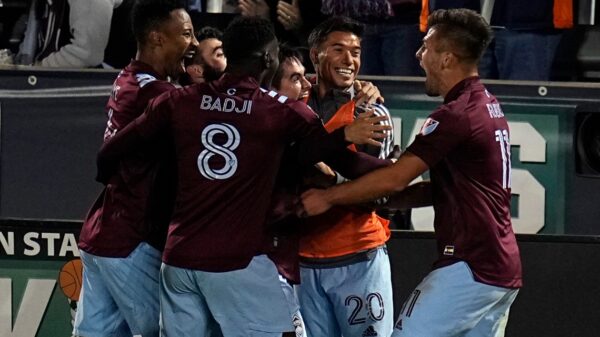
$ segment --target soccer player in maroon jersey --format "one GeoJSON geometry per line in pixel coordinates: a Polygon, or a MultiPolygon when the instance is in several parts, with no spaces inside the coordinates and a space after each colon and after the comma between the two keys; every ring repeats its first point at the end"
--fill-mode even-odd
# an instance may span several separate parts
{"type": "MultiPolygon", "coordinates": [[[[168,149],[158,143],[151,151],[133,153],[121,162],[115,174],[98,178],[107,184],[86,217],[79,239],[79,246],[84,267],[82,292],[75,320],[73,334],[77,336],[123,336],[128,335],[159,336],[159,312],[158,283],[161,252],[163,248],[174,199],[174,169],[162,155],[155,155],[168,149]]],[[[183,71],[183,60],[196,45],[191,19],[181,4],[174,0],[138,0],[132,10],[133,29],[138,43],[136,58],[119,73],[106,107],[109,118],[104,136],[106,142],[143,112],[150,100],[162,93],[176,88],[167,80],[178,77],[183,71]]]]}
{"type": "MultiPolygon", "coordinates": [[[[265,221],[283,149],[292,142],[298,143],[298,163],[309,166],[332,152],[337,154],[349,144],[343,140],[358,140],[362,143],[378,143],[370,136],[386,137],[380,132],[390,127],[372,124],[382,120],[377,117],[369,117],[328,134],[317,116],[304,103],[292,100],[260,87],[259,83],[269,84],[278,65],[278,45],[270,23],[264,19],[239,17],[230,24],[223,37],[224,49],[228,62],[227,72],[217,81],[193,85],[166,93],[154,100],[144,114],[105,144],[99,155],[99,168],[112,167],[109,163],[161,136],[167,136],[174,141],[178,171],[177,201],[169,228],[161,274],[161,333],[165,336],[206,336],[213,321],[217,321],[224,336],[274,336],[301,328],[291,285],[281,281],[276,266],[262,251],[266,236],[265,221]]],[[[347,150],[347,162],[370,159],[347,150]]]]}
{"type": "Polygon", "coordinates": [[[303,194],[303,204],[308,215],[320,214],[332,206],[358,203],[404,190],[411,181],[426,171],[430,171],[431,187],[435,216],[434,223],[439,257],[434,265],[434,269],[420,284],[405,303],[395,327],[393,336],[429,337],[446,336],[503,336],[510,307],[522,285],[522,277],[520,255],[510,218],[510,150],[508,125],[497,99],[485,89],[478,76],[478,61],[491,38],[491,30],[483,17],[467,9],[437,10],[428,19],[429,30],[416,56],[426,73],[426,93],[431,96],[441,95],[445,102],[430,115],[413,143],[394,165],[373,172],[357,180],[325,190],[309,190],[303,194]]]}
{"type": "Polygon", "coordinates": [[[215,28],[206,25],[195,35],[199,45],[193,58],[186,60],[186,72],[178,82],[182,85],[188,85],[194,83],[202,83],[218,79],[222,74],[226,68],[227,62],[223,52],[222,43],[222,32],[215,28]]]}

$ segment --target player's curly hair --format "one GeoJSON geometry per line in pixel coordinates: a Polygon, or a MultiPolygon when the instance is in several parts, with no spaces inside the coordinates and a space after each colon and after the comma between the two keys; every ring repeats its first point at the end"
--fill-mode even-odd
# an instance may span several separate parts
{"type": "Polygon", "coordinates": [[[311,32],[308,38],[308,46],[311,48],[317,48],[322,42],[326,40],[328,35],[333,32],[346,32],[351,33],[361,38],[364,31],[364,27],[362,24],[347,17],[341,16],[334,16],[324,21],[315,27],[311,32]]]}
{"type": "Polygon", "coordinates": [[[256,52],[262,51],[265,46],[276,39],[273,27],[270,21],[257,17],[247,17],[239,16],[233,19],[223,33],[223,50],[229,64],[239,64],[246,60],[256,56],[256,52]]]}
{"type": "Polygon", "coordinates": [[[430,14],[428,21],[428,28],[436,27],[436,33],[439,40],[439,49],[451,51],[464,60],[475,63],[479,60],[493,37],[493,33],[489,25],[481,15],[472,10],[461,8],[459,9],[443,9],[437,10],[430,14]]]}
{"type": "Polygon", "coordinates": [[[136,39],[140,44],[144,44],[149,33],[151,31],[155,29],[169,19],[172,11],[179,9],[185,9],[183,1],[179,0],[136,0],[133,6],[131,13],[132,30],[136,39]]]}

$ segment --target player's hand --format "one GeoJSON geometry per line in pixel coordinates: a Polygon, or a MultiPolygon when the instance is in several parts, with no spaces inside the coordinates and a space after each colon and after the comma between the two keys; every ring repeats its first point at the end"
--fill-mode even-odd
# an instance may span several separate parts
{"type": "Polygon", "coordinates": [[[327,200],[326,196],[327,190],[317,189],[310,189],[302,194],[302,209],[299,210],[298,215],[300,217],[304,217],[318,215],[323,213],[330,209],[332,206],[327,200]]]}
{"type": "Polygon", "coordinates": [[[384,99],[381,94],[378,88],[372,83],[367,81],[363,81],[355,80],[354,83],[355,96],[354,99],[357,106],[363,105],[368,106],[374,103],[384,103],[384,99]]]}
{"type": "Polygon", "coordinates": [[[307,187],[314,188],[325,188],[330,187],[336,184],[337,178],[336,174],[329,166],[322,162],[320,162],[314,165],[314,169],[307,170],[303,177],[303,185],[307,187]]]}
{"type": "Polygon", "coordinates": [[[277,19],[283,26],[285,30],[297,30],[303,26],[303,22],[298,4],[298,0],[292,0],[291,4],[285,1],[278,1],[277,8],[277,19]]]}
{"type": "Polygon", "coordinates": [[[391,126],[387,125],[381,125],[377,123],[387,120],[387,116],[375,116],[373,110],[369,109],[367,112],[359,114],[359,115],[353,122],[345,127],[344,132],[346,141],[356,144],[368,144],[380,147],[382,144],[375,139],[382,139],[387,137],[386,131],[391,130],[391,126]]]}
{"type": "Polygon", "coordinates": [[[264,19],[269,19],[270,17],[269,13],[270,9],[267,3],[263,0],[239,0],[238,4],[238,8],[242,16],[256,16],[260,17],[264,19]]]}

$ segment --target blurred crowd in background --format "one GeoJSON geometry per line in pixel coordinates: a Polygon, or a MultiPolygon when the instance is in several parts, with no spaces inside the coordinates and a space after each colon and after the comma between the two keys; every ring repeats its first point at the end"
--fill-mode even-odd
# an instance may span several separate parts
{"type": "MultiPolygon", "coordinates": [[[[279,41],[306,51],[308,33],[319,23],[329,16],[346,16],[365,24],[365,33],[362,38],[361,75],[423,76],[415,55],[423,37],[427,15],[435,9],[469,8],[480,12],[494,28],[495,38],[482,59],[480,71],[482,77],[492,79],[548,81],[600,80],[600,32],[595,28],[596,0],[387,0],[184,0],[197,31],[208,25],[223,30],[236,15],[258,16],[272,20],[279,41]]],[[[134,55],[136,46],[131,32],[129,14],[134,0],[0,0],[0,64],[8,65],[13,64],[66,68],[120,68],[127,64],[134,55]]],[[[312,72],[312,65],[307,61],[307,72],[312,72]]]]}

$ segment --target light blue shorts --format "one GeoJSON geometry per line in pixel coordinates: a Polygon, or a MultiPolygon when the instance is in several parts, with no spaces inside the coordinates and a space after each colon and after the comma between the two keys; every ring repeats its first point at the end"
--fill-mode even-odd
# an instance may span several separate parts
{"type": "Polygon", "coordinates": [[[293,289],[278,272],[274,263],[265,255],[255,256],[245,269],[218,273],[179,268],[165,264],[161,268],[160,290],[161,308],[161,337],[182,337],[219,336],[214,326],[219,326],[224,337],[280,337],[283,332],[295,331],[298,337],[304,336],[304,325],[293,289]]]}
{"type": "Polygon", "coordinates": [[[83,267],[83,283],[75,319],[73,332],[74,336],[97,337],[111,337],[132,336],[155,337],[159,335],[159,310],[158,289],[159,270],[161,262],[161,253],[147,243],[141,243],[130,255],[124,258],[101,257],[80,251],[83,267]]]}
{"type": "Polygon", "coordinates": [[[305,321],[307,333],[310,337],[339,337],[390,336],[393,328],[393,296],[391,280],[390,264],[386,247],[380,247],[373,251],[369,260],[331,268],[301,268],[301,283],[297,288],[301,311],[305,321]]]}
{"type": "Polygon", "coordinates": [[[431,337],[454,336],[477,337],[502,337],[508,320],[509,309],[517,295],[519,289],[510,289],[488,285],[475,281],[472,273],[466,262],[460,262],[437,269],[428,274],[406,301],[402,308],[392,336],[397,337],[407,336],[414,337],[431,337]]]}

